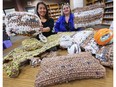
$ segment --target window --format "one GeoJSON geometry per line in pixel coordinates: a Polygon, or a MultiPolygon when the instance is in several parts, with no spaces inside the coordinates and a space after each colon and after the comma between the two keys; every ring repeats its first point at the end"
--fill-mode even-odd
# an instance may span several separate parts
{"type": "Polygon", "coordinates": [[[4,10],[5,14],[7,14],[11,12],[14,12],[15,10],[15,8],[10,8],[12,9],[6,9],[4,10]]]}
{"type": "Polygon", "coordinates": [[[34,13],[35,13],[35,7],[27,7],[25,8],[27,12],[34,13]]]}

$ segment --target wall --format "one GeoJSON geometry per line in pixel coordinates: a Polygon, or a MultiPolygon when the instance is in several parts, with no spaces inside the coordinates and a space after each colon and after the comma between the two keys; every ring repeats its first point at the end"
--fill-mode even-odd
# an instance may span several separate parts
{"type": "Polygon", "coordinates": [[[73,9],[77,7],[82,7],[86,5],[86,0],[70,0],[70,5],[72,10],[73,9]]]}
{"type": "Polygon", "coordinates": [[[12,8],[16,7],[15,6],[15,4],[11,1],[3,1],[3,9],[12,8]]]}
{"type": "Polygon", "coordinates": [[[67,0],[23,0],[24,6],[27,7],[32,6],[36,6],[37,3],[42,1],[46,3],[46,4],[59,3],[63,3],[69,1],[67,0]],[[31,5],[26,4],[29,3],[31,5]]]}
{"type": "Polygon", "coordinates": [[[21,10],[19,11],[25,10],[21,8],[23,8],[34,6],[36,6],[37,3],[41,1],[45,2],[46,4],[59,3],[69,2],[69,0],[19,0],[17,1],[20,1],[21,4],[20,5],[16,4],[16,2],[17,0],[13,0],[9,1],[3,1],[3,9],[14,8],[17,10],[21,10]],[[28,5],[29,4],[31,5],[28,5]],[[21,7],[21,6],[22,6],[23,7],[21,7]]]}

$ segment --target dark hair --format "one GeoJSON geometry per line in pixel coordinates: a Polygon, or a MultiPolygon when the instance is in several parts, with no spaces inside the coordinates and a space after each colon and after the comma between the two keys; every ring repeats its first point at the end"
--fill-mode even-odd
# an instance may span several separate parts
{"type": "Polygon", "coordinates": [[[40,17],[39,13],[38,12],[38,8],[40,4],[43,4],[45,7],[46,11],[45,18],[48,19],[49,19],[49,16],[47,6],[44,2],[38,2],[36,6],[36,11],[35,9],[36,14],[40,17]]]}

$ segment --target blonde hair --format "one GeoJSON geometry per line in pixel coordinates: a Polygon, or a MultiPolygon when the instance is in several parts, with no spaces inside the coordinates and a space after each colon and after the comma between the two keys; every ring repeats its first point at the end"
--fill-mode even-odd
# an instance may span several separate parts
{"type": "Polygon", "coordinates": [[[70,8],[70,12],[71,14],[71,9],[69,3],[64,3],[63,5],[62,3],[61,11],[61,15],[64,15],[63,11],[63,7],[66,6],[68,6],[70,8]]]}

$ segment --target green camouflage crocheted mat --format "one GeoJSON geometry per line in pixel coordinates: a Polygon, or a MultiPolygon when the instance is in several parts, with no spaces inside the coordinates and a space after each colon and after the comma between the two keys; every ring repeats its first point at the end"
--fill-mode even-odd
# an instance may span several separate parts
{"type": "Polygon", "coordinates": [[[30,51],[26,51],[23,46],[16,48],[9,53],[7,53],[9,54],[5,56],[3,60],[5,61],[9,61],[10,62],[4,63],[4,65],[3,66],[5,71],[9,77],[17,77],[18,76],[21,64],[21,63],[34,57],[35,56],[36,56],[44,52],[49,49],[58,45],[59,45],[59,39],[61,36],[66,34],[67,35],[72,35],[76,32],[63,32],[65,33],[60,33],[53,35],[52,35],[47,38],[48,40],[48,42],[47,43],[43,43],[43,47],[39,48],[41,49],[37,49],[30,51]]]}

